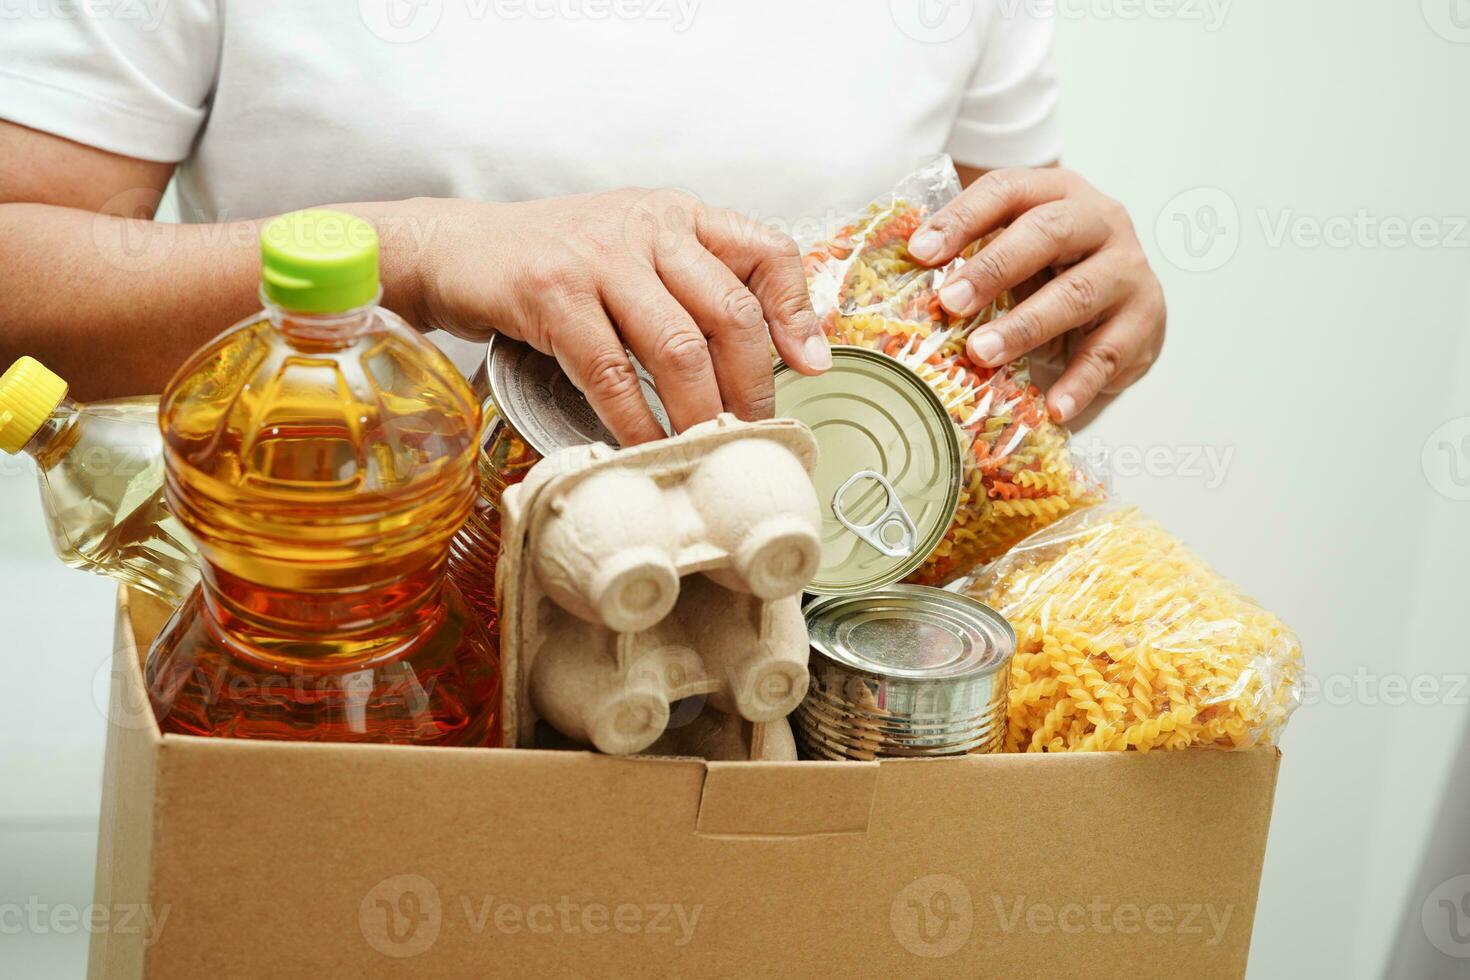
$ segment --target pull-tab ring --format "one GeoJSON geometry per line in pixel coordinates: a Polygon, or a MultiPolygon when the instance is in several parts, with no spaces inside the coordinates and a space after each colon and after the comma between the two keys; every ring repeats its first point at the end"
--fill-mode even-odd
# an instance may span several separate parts
{"type": "Polygon", "coordinates": [[[904,558],[913,554],[917,546],[918,534],[915,524],[904,508],[896,491],[887,478],[877,471],[863,470],[853,474],[835,492],[831,505],[833,514],[843,526],[859,538],[888,557],[904,558]],[[887,504],[882,514],[871,523],[858,525],[843,510],[842,499],[850,487],[864,479],[874,480],[883,487],[887,495],[887,504]],[[897,539],[891,542],[884,536],[891,530],[897,530],[897,539]]]}

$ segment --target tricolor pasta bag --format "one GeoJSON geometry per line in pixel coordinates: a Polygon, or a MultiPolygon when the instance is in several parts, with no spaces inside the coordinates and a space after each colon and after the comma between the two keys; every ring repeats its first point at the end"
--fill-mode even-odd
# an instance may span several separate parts
{"type": "Polygon", "coordinates": [[[942,310],[936,293],[949,272],[975,253],[979,242],[946,267],[932,270],[914,262],[907,250],[908,239],[928,217],[960,193],[960,182],[949,157],[943,157],[908,177],[827,240],[804,249],[804,262],[814,306],[832,343],[880,350],[914,369],[940,397],[953,417],[962,446],[963,479],[957,516],[938,548],[908,580],[917,584],[944,585],[999,556],[1022,539],[1076,509],[1102,500],[1102,488],[1073,461],[1067,430],[1048,418],[1042,393],[1031,382],[1027,358],[994,369],[977,365],[965,353],[969,333],[1013,305],[1008,292],[974,317],[956,318],[942,310]]]}
{"type": "Polygon", "coordinates": [[[1275,743],[1301,698],[1304,665],[1299,641],[1290,629],[1198,558],[1181,541],[1131,507],[1107,504],[1078,511],[1031,537],[960,586],[962,591],[994,607],[1012,623],[1019,638],[1012,666],[1005,751],[1085,751],[1177,749],[1199,746],[1242,748],[1275,743]]]}

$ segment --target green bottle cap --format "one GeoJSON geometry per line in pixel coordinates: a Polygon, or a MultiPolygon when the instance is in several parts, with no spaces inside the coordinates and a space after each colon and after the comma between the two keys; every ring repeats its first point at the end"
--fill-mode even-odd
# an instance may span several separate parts
{"type": "Polygon", "coordinates": [[[288,310],[306,313],[338,313],[373,303],[379,291],[379,242],[374,226],[362,219],[332,210],[303,210],[285,214],[270,221],[261,231],[262,290],[268,300],[288,310]]]}

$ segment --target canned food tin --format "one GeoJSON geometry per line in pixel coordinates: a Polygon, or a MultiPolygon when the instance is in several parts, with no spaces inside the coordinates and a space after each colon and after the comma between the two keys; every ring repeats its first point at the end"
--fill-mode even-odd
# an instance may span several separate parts
{"type": "Polygon", "coordinates": [[[1011,626],[998,612],[975,600],[952,592],[919,586],[892,586],[860,596],[815,598],[805,610],[812,647],[809,693],[795,714],[797,739],[806,758],[868,760],[897,757],[933,757],[997,751],[1006,726],[1010,665],[1017,639],[1011,626]]]}
{"type": "Polygon", "coordinates": [[[833,368],[818,377],[802,376],[783,364],[775,369],[776,415],[799,419],[812,429],[821,452],[813,478],[824,509],[822,563],[808,591],[821,595],[860,595],[901,580],[917,569],[944,537],[958,508],[962,470],[959,438],[950,415],[934,391],[910,368],[879,352],[855,347],[833,346],[833,368]]]}
{"type": "MultiPolygon", "coordinates": [[[[618,441],[605,426],[583,394],[567,376],[555,358],[543,354],[529,345],[497,334],[492,339],[486,355],[485,378],[487,392],[499,415],[543,458],[565,447],[602,442],[617,447],[618,441]]],[[[652,378],[633,360],[646,400],[656,419],[666,432],[670,432],[667,415],[655,391],[652,378]]]]}

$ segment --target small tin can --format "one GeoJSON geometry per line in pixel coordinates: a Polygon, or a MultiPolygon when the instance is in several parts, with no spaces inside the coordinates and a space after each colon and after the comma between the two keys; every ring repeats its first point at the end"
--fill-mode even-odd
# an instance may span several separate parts
{"type": "MultiPolygon", "coordinates": [[[[571,381],[556,360],[527,344],[496,334],[490,342],[482,374],[475,379],[476,392],[493,403],[497,415],[543,458],[570,446],[603,443],[616,447],[618,443],[582,393],[571,381]]],[[[660,425],[669,433],[668,417],[655,391],[652,378],[633,360],[646,401],[660,425]]]]}
{"type": "Polygon", "coordinates": [[[934,757],[993,752],[1001,746],[1006,725],[1010,667],[1017,639],[1011,626],[1000,614],[984,604],[957,593],[927,587],[898,585],[874,590],[860,596],[828,596],[810,601],[805,610],[812,650],[809,693],[795,714],[797,740],[806,758],[868,761],[879,758],[934,757]]]}
{"type": "Polygon", "coordinates": [[[948,411],[933,390],[910,368],[879,352],[857,347],[833,346],[831,369],[818,377],[802,376],[781,363],[775,371],[776,415],[803,421],[813,432],[821,452],[813,478],[823,508],[822,563],[808,590],[817,595],[861,595],[901,580],[917,569],[940,542],[953,521],[959,502],[962,472],[959,436],[948,411]]]}

